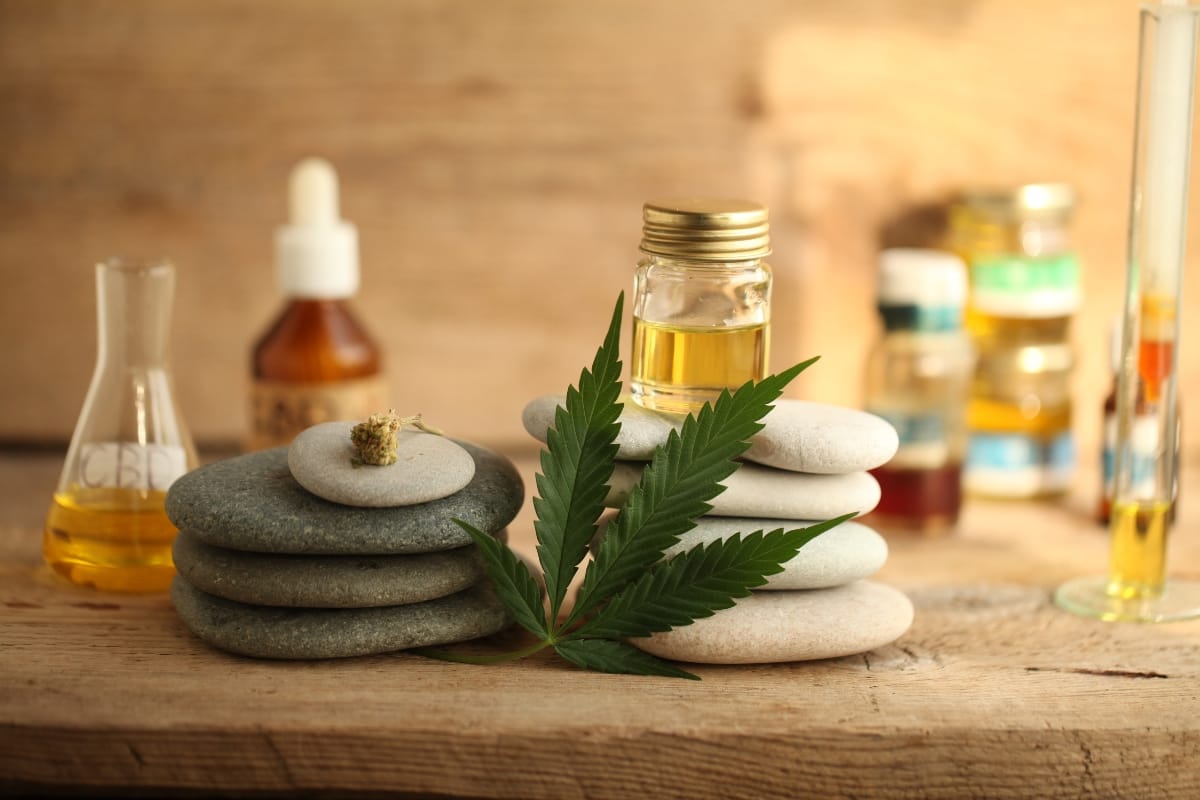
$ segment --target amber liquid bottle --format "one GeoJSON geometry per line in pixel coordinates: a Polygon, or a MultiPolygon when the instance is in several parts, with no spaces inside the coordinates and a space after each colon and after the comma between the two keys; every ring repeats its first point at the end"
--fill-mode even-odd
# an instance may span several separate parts
{"type": "Polygon", "coordinates": [[[357,291],[359,278],[356,229],[338,218],[336,176],[331,166],[321,160],[309,159],[298,164],[291,176],[291,224],[279,229],[277,249],[280,287],[289,298],[283,311],[254,345],[252,356],[252,429],[249,445],[252,450],[287,445],[297,433],[313,425],[326,421],[362,419],[389,406],[380,348],[350,310],[348,299],[357,291]]]}

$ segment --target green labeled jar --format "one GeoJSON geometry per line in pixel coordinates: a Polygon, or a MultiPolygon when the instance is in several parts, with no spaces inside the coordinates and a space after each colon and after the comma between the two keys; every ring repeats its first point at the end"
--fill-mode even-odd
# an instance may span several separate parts
{"type": "Polygon", "coordinates": [[[1080,266],[1069,241],[1068,226],[1075,203],[1075,192],[1066,184],[1040,183],[1010,189],[967,192],[951,211],[951,246],[968,265],[969,289],[966,323],[979,357],[968,410],[969,445],[964,470],[964,486],[970,494],[1018,498],[1061,493],[1068,488],[1075,464],[1071,424],[1070,382],[1075,360],[1069,343],[1070,323],[1081,302],[1080,266]]]}

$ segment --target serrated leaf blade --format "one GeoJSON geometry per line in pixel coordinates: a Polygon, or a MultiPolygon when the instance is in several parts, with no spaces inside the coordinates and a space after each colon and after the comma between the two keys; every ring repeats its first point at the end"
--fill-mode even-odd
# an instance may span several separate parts
{"type": "Polygon", "coordinates": [[[547,639],[549,634],[539,586],[524,563],[506,545],[462,520],[454,519],[456,523],[471,536],[483,556],[486,570],[498,597],[520,625],[541,639],[547,639]]]}
{"type": "Polygon", "coordinates": [[[570,662],[583,668],[611,673],[662,676],[699,680],[698,676],[676,667],[665,661],[623,642],[601,639],[581,639],[560,642],[554,646],[557,653],[570,662]]]}
{"type": "Polygon", "coordinates": [[[783,571],[783,565],[796,556],[803,546],[822,533],[854,516],[848,514],[803,528],[790,530],[777,529],[767,534],[760,530],[744,536],[740,533],[725,539],[699,545],[671,559],[657,563],[624,590],[612,597],[600,611],[574,632],[577,636],[616,638],[640,637],[686,625],[733,605],[737,598],[748,596],[752,589],[766,583],[766,577],[783,571]]]}
{"type": "Polygon", "coordinates": [[[539,495],[534,501],[538,558],[544,574],[550,606],[550,620],[556,619],[567,591],[594,535],[613,469],[621,406],[619,402],[621,363],[619,359],[619,343],[624,295],[618,298],[603,344],[597,352],[590,369],[582,370],[577,387],[569,387],[564,405],[556,409],[554,427],[547,432],[547,446],[541,457],[542,472],[536,479],[539,495]]]}

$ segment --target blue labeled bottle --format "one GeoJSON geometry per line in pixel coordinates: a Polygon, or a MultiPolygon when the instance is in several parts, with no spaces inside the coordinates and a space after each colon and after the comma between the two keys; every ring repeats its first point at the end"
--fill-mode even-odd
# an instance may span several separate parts
{"type": "Polygon", "coordinates": [[[879,260],[878,308],[884,332],[869,355],[865,383],[865,409],[888,420],[898,430],[900,445],[892,461],[872,471],[883,491],[873,518],[883,527],[899,527],[929,533],[947,532],[956,524],[961,506],[961,474],[967,439],[965,410],[975,356],[962,322],[967,288],[965,266],[957,257],[945,252],[916,249],[883,250],[879,260]]]}

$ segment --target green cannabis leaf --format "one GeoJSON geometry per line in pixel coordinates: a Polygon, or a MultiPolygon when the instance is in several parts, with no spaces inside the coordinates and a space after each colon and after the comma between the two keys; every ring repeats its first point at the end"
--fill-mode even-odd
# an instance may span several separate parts
{"type": "Polygon", "coordinates": [[[423,654],[465,663],[496,663],[529,655],[549,647],[576,666],[608,672],[691,678],[697,677],[622,641],[683,626],[728,607],[777,572],[811,539],[854,515],[850,514],[797,530],[758,531],[699,546],[665,561],[662,555],[712,507],[707,503],[725,488],[720,484],[738,468],[737,458],[749,447],[749,438],[763,428],[762,419],[790,381],[817,360],[811,359],[757,383],[749,382],[687,418],[658,450],[625,504],[611,524],[586,571],[572,610],[562,618],[564,598],[595,534],[613,470],[621,407],[619,341],[624,295],[619,296],[603,344],[557,411],[541,457],[535,500],[537,553],[545,577],[546,603],[530,570],[506,546],[461,520],[455,520],[478,544],[497,595],[518,623],[539,639],[534,645],[506,655],[467,656],[428,651],[423,654]]]}
{"type": "Polygon", "coordinates": [[[615,440],[621,426],[617,422],[621,409],[619,401],[621,363],[618,359],[623,294],[618,300],[603,344],[596,354],[591,369],[581,371],[578,390],[573,386],[568,389],[565,408],[557,407],[555,415],[555,427],[548,430],[547,447],[541,454],[542,473],[535,478],[539,493],[533,502],[536,513],[535,529],[538,543],[537,551],[544,573],[550,608],[549,619],[556,620],[568,587],[596,532],[596,523],[604,508],[604,502],[618,449],[615,440]]]}
{"type": "Polygon", "coordinates": [[[812,359],[755,384],[747,383],[732,395],[725,389],[714,406],[704,405],[698,417],[688,416],[680,433],[672,431],[665,446],[660,447],[601,543],[594,561],[588,566],[568,626],[660,560],[664,551],[678,541],[680,535],[694,527],[693,519],[712,510],[707,502],[724,490],[720,483],[737,469],[736,459],[749,447],[749,438],[764,427],[760,421],[789,382],[817,359],[812,359]]]}
{"type": "Polygon", "coordinates": [[[743,537],[739,534],[696,547],[669,560],[656,563],[625,589],[613,596],[598,613],[573,632],[572,636],[614,638],[639,637],[685,625],[733,605],[736,598],[748,596],[751,588],[766,584],[766,577],[782,571],[783,564],[795,556],[801,547],[821,533],[855,516],[848,514],[807,528],[787,531],[781,528],[766,534],[760,530],[743,537]]]}

